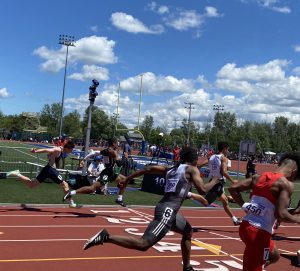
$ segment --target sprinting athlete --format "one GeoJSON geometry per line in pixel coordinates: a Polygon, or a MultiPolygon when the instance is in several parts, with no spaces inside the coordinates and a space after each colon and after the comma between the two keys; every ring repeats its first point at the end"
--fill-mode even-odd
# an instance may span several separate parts
{"type": "MultiPolygon", "coordinates": [[[[52,148],[38,149],[33,148],[31,151],[33,153],[48,153],[48,164],[44,167],[41,170],[37,177],[33,179],[30,178],[21,174],[19,170],[15,170],[7,173],[7,176],[14,176],[18,177],[21,181],[23,183],[27,186],[31,188],[35,188],[46,179],[48,178],[60,185],[63,189],[65,194],[67,194],[69,190],[69,186],[68,184],[59,173],[56,167],[56,162],[60,157],[64,157],[68,154],[71,153],[75,145],[72,141],[68,141],[62,146],[52,148]]],[[[72,198],[69,198],[69,207],[77,207],[72,198]]]]}
{"type": "Polygon", "coordinates": [[[228,173],[228,159],[226,156],[228,152],[229,147],[227,142],[218,142],[218,154],[211,155],[208,161],[208,166],[210,171],[209,178],[211,179],[215,177],[219,178],[220,182],[213,187],[205,197],[209,204],[213,203],[216,199],[220,200],[226,213],[232,220],[235,225],[239,225],[241,221],[235,216],[229,206],[229,202],[227,197],[224,191],[225,180],[228,179],[232,183],[236,182],[228,173]]]}
{"type": "Polygon", "coordinates": [[[117,146],[117,138],[113,138],[108,141],[108,148],[104,149],[99,152],[97,151],[87,155],[83,160],[86,160],[91,157],[97,155],[102,155],[103,162],[105,169],[101,172],[99,177],[96,182],[89,186],[85,186],[78,189],[70,191],[65,195],[63,200],[65,200],[76,194],[80,194],[81,193],[86,194],[90,194],[98,189],[102,190],[108,182],[116,181],[118,183],[119,191],[118,198],[114,201],[124,207],[127,207],[123,200],[123,195],[125,191],[126,187],[125,183],[126,177],[120,173],[122,164],[122,161],[118,155],[116,150],[117,146]]]}
{"type": "Polygon", "coordinates": [[[265,172],[260,175],[255,175],[252,177],[235,183],[228,189],[233,198],[242,208],[246,212],[246,216],[244,217],[239,229],[239,233],[242,240],[246,245],[243,257],[243,271],[262,271],[263,267],[278,261],[280,256],[279,252],[275,246],[274,242],[271,238],[273,232],[273,228],[277,218],[284,222],[296,223],[300,224],[300,217],[292,215],[292,213],[299,213],[299,207],[291,212],[288,211],[289,202],[294,189],[293,181],[300,178],[300,152],[288,152],[281,156],[278,169],[274,172],[265,172]],[[252,190],[250,202],[245,203],[240,192],[252,190]]]}
{"type": "Polygon", "coordinates": [[[165,174],[166,178],[165,194],[156,206],[155,210],[154,219],[148,226],[142,237],[110,235],[107,230],[103,229],[85,243],[83,249],[85,250],[91,247],[105,243],[112,243],[130,249],[145,251],[158,242],[166,235],[168,231],[172,230],[182,235],[181,246],[184,271],[192,271],[194,270],[190,263],[191,240],[192,234],[192,228],[188,221],[178,212],[183,202],[187,197],[193,184],[199,193],[205,193],[214,185],[218,182],[217,177],[209,183],[205,184],[200,176],[200,172],[196,166],[198,158],[196,149],[186,147],[181,150],[180,155],[180,164],[170,168],[158,165],[147,166],[143,169],[136,172],[127,177],[126,182],[136,177],[147,173],[160,174],[165,174]]]}

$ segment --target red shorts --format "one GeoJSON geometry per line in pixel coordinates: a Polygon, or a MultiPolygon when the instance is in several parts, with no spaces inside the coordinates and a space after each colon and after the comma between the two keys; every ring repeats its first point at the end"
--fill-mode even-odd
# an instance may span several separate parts
{"type": "Polygon", "coordinates": [[[271,239],[272,235],[268,232],[250,225],[248,221],[243,221],[240,226],[239,230],[239,234],[241,239],[246,245],[243,257],[243,271],[262,271],[265,263],[269,256],[269,252],[270,252],[274,249],[275,245],[274,241],[271,239]]]}

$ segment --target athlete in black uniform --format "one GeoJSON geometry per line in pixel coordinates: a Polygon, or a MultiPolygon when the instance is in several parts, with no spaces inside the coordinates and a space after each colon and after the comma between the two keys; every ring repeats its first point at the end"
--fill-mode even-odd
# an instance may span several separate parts
{"type": "Polygon", "coordinates": [[[123,201],[123,195],[125,191],[126,185],[125,183],[126,177],[121,174],[120,173],[122,162],[118,155],[116,151],[117,145],[117,138],[113,138],[108,141],[109,145],[108,148],[104,149],[99,152],[97,151],[91,154],[87,155],[84,159],[85,160],[90,157],[94,155],[102,155],[102,157],[105,168],[100,174],[100,176],[98,180],[90,186],[85,186],[78,189],[70,191],[69,193],[65,195],[63,201],[74,195],[80,193],[86,194],[90,194],[99,189],[103,188],[106,183],[114,181],[118,182],[119,192],[118,197],[115,202],[119,204],[124,207],[127,207],[123,201]]]}
{"type": "Polygon", "coordinates": [[[126,182],[136,177],[146,173],[161,174],[166,174],[166,179],[165,194],[155,208],[154,220],[150,223],[142,237],[109,235],[107,231],[103,229],[85,243],[83,249],[85,250],[93,246],[101,244],[105,242],[112,243],[127,248],[145,251],[158,242],[166,235],[170,229],[182,235],[181,248],[182,252],[183,266],[183,271],[190,271],[194,270],[190,264],[190,256],[191,244],[192,228],[188,221],[178,212],[183,202],[187,197],[193,184],[199,193],[206,193],[218,182],[217,178],[205,185],[196,166],[198,158],[196,150],[187,146],[180,151],[180,163],[172,168],[157,165],[147,166],[143,169],[138,171],[127,177],[126,182]]]}

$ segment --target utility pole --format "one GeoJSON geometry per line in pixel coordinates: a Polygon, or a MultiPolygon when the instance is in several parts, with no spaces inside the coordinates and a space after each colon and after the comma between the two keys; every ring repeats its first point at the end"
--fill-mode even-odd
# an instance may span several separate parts
{"type": "Polygon", "coordinates": [[[75,47],[75,40],[74,36],[63,35],[59,35],[59,44],[63,45],[67,47],[66,53],[65,64],[64,74],[63,89],[61,107],[60,121],[59,134],[60,138],[62,135],[63,116],[64,106],[65,87],[66,83],[66,73],[67,69],[68,57],[69,46],[71,46],[75,47]]]}
{"type": "Polygon", "coordinates": [[[113,113],[113,118],[112,116],[113,120],[113,126],[114,124],[113,131],[113,137],[115,137],[116,133],[117,126],[118,122],[119,114],[117,113],[113,113]]]}
{"type": "Polygon", "coordinates": [[[175,129],[177,129],[177,122],[181,119],[174,118],[173,120],[175,124],[174,130],[175,129]]]}
{"type": "Polygon", "coordinates": [[[194,103],[188,102],[185,102],[185,104],[189,106],[185,107],[186,108],[189,110],[188,125],[188,129],[187,142],[188,147],[190,144],[190,130],[191,114],[191,110],[194,109],[192,106],[194,103]]]}

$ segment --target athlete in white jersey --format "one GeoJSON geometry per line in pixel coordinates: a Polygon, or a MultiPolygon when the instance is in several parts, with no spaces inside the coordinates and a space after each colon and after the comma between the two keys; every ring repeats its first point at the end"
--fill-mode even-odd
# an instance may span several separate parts
{"type": "MultiPolygon", "coordinates": [[[[200,176],[200,172],[196,166],[198,158],[197,151],[189,146],[181,150],[180,155],[181,163],[171,168],[157,165],[153,166],[148,166],[141,170],[134,173],[126,178],[127,182],[136,177],[147,173],[160,174],[164,174],[166,178],[165,194],[156,206],[153,220],[148,226],[142,237],[130,236],[125,236],[111,235],[104,229],[88,240],[84,246],[84,250],[103,243],[112,243],[126,248],[145,251],[158,242],[166,235],[170,229],[182,235],[181,247],[183,264],[183,271],[192,271],[194,270],[190,263],[191,240],[192,232],[192,228],[188,221],[178,212],[183,202],[186,198],[193,183],[199,193],[205,193],[214,185],[218,182],[217,177],[209,183],[205,184],[200,176]]],[[[164,268],[163,265],[161,269],[168,270],[167,262],[164,268]]]]}
{"type": "Polygon", "coordinates": [[[219,178],[220,182],[211,189],[205,198],[208,202],[210,204],[217,199],[221,202],[225,211],[232,220],[235,225],[239,225],[240,221],[233,213],[229,205],[228,199],[224,191],[224,185],[227,178],[232,184],[236,181],[228,174],[228,159],[226,156],[228,152],[229,147],[227,142],[218,142],[218,154],[214,154],[209,158],[208,162],[208,166],[210,171],[209,178],[211,179],[215,177],[219,178]]]}

